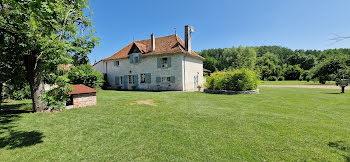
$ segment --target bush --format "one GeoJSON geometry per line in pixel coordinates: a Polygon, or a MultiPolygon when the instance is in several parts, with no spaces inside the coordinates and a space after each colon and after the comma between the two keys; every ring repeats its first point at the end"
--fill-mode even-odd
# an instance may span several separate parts
{"type": "Polygon", "coordinates": [[[284,76],[286,80],[298,80],[300,76],[303,72],[303,70],[297,65],[290,65],[284,69],[284,76]]]}
{"type": "Polygon", "coordinates": [[[68,73],[68,77],[70,81],[71,84],[83,84],[90,87],[95,88],[99,88],[103,85],[104,81],[104,75],[94,70],[91,65],[81,65],[79,66],[73,67],[68,73]]]}
{"type": "Polygon", "coordinates": [[[311,80],[311,76],[306,76],[305,80],[308,82],[311,80]]]}
{"type": "Polygon", "coordinates": [[[12,85],[8,85],[4,88],[5,96],[3,97],[15,100],[31,99],[31,94],[29,85],[27,84],[25,84],[24,87],[20,87],[12,85]]]}
{"type": "Polygon", "coordinates": [[[221,71],[213,73],[210,77],[207,78],[207,81],[206,86],[208,89],[219,90],[227,90],[238,91],[253,90],[257,89],[259,83],[259,79],[257,74],[253,71],[251,70],[244,69],[240,70],[222,71],[221,71]]]}
{"type": "Polygon", "coordinates": [[[268,81],[277,81],[279,79],[275,76],[270,76],[269,78],[268,76],[268,81]]]}
{"type": "Polygon", "coordinates": [[[285,79],[285,77],[281,76],[279,76],[278,79],[278,81],[284,81],[285,79]]]}

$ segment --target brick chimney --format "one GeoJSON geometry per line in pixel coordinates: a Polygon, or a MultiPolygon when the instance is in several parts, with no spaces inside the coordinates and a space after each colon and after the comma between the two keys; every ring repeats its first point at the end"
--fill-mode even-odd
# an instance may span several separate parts
{"type": "Polygon", "coordinates": [[[188,25],[186,25],[185,28],[185,47],[186,51],[191,52],[191,27],[188,25]]]}
{"type": "Polygon", "coordinates": [[[151,35],[151,51],[155,51],[155,37],[153,33],[151,35]]]}

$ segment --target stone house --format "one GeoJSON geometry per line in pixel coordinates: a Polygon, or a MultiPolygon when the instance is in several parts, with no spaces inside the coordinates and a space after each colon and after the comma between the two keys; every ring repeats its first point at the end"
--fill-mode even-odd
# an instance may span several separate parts
{"type": "Polygon", "coordinates": [[[97,104],[96,95],[97,90],[94,89],[89,87],[82,84],[77,84],[79,85],[72,85],[74,91],[70,92],[71,97],[69,101],[67,101],[67,108],[77,108],[81,107],[92,106],[97,104]]]}
{"type": "Polygon", "coordinates": [[[131,90],[135,89],[142,90],[165,90],[192,91],[197,90],[197,86],[203,86],[203,62],[204,58],[191,50],[191,36],[192,28],[189,26],[185,26],[185,41],[184,43],[177,34],[156,38],[154,34],[152,34],[150,39],[135,41],[129,44],[113,55],[98,62],[93,65],[94,69],[105,74],[110,86],[114,89],[131,90]]]}

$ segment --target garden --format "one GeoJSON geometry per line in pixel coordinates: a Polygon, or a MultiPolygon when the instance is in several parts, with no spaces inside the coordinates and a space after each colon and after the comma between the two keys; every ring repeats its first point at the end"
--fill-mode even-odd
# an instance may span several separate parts
{"type": "MultiPolygon", "coordinates": [[[[349,124],[350,112],[348,102],[350,93],[339,94],[339,90],[319,89],[270,88],[261,87],[261,94],[251,95],[216,95],[197,92],[192,93],[184,92],[151,92],[99,91],[97,95],[99,105],[84,108],[67,110],[57,113],[38,113],[2,114],[0,118],[0,161],[79,161],[83,160],[102,161],[124,160],[131,161],[166,161],[170,160],[183,161],[281,161],[346,161],[350,158],[349,124]]],[[[4,103],[4,107],[16,108],[31,102],[24,101],[18,102],[4,103]]]]}

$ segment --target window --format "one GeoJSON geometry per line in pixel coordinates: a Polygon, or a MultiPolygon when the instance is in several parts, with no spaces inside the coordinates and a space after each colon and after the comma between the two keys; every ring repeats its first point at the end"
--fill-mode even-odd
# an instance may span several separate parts
{"type": "Polygon", "coordinates": [[[167,68],[168,66],[168,61],[167,57],[163,58],[161,60],[161,67],[163,68],[167,68]]]}
{"type": "Polygon", "coordinates": [[[115,61],[114,64],[114,66],[119,66],[119,61],[115,61]]]}
{"type": "Polygon", "coordinates": [[[134,63],[139,63],[139,57],[137,56],[138,57],[134,57],[134,63]]]}
{"type": "Polygon", "coordinates": [[[129,82],[129,84],[134,84],[134,75],[130,75],[128,76],[129,82]]]}
{"type": "Polygon", "coordinates": [[[124,80],[123,76],[120,76],[120,84],[123,84],[124,80]]]}
{"type": "Polygon", "coordinates": [[[170,77],[162,77],[162,82],[165,83],[169,83],[170,81],[170,77]]]}
{"type": "Polygon", "coordinates": [[[140,75],[141,79],[141,83],[146,83],[146,74],[142,74],[140,75]]]}

